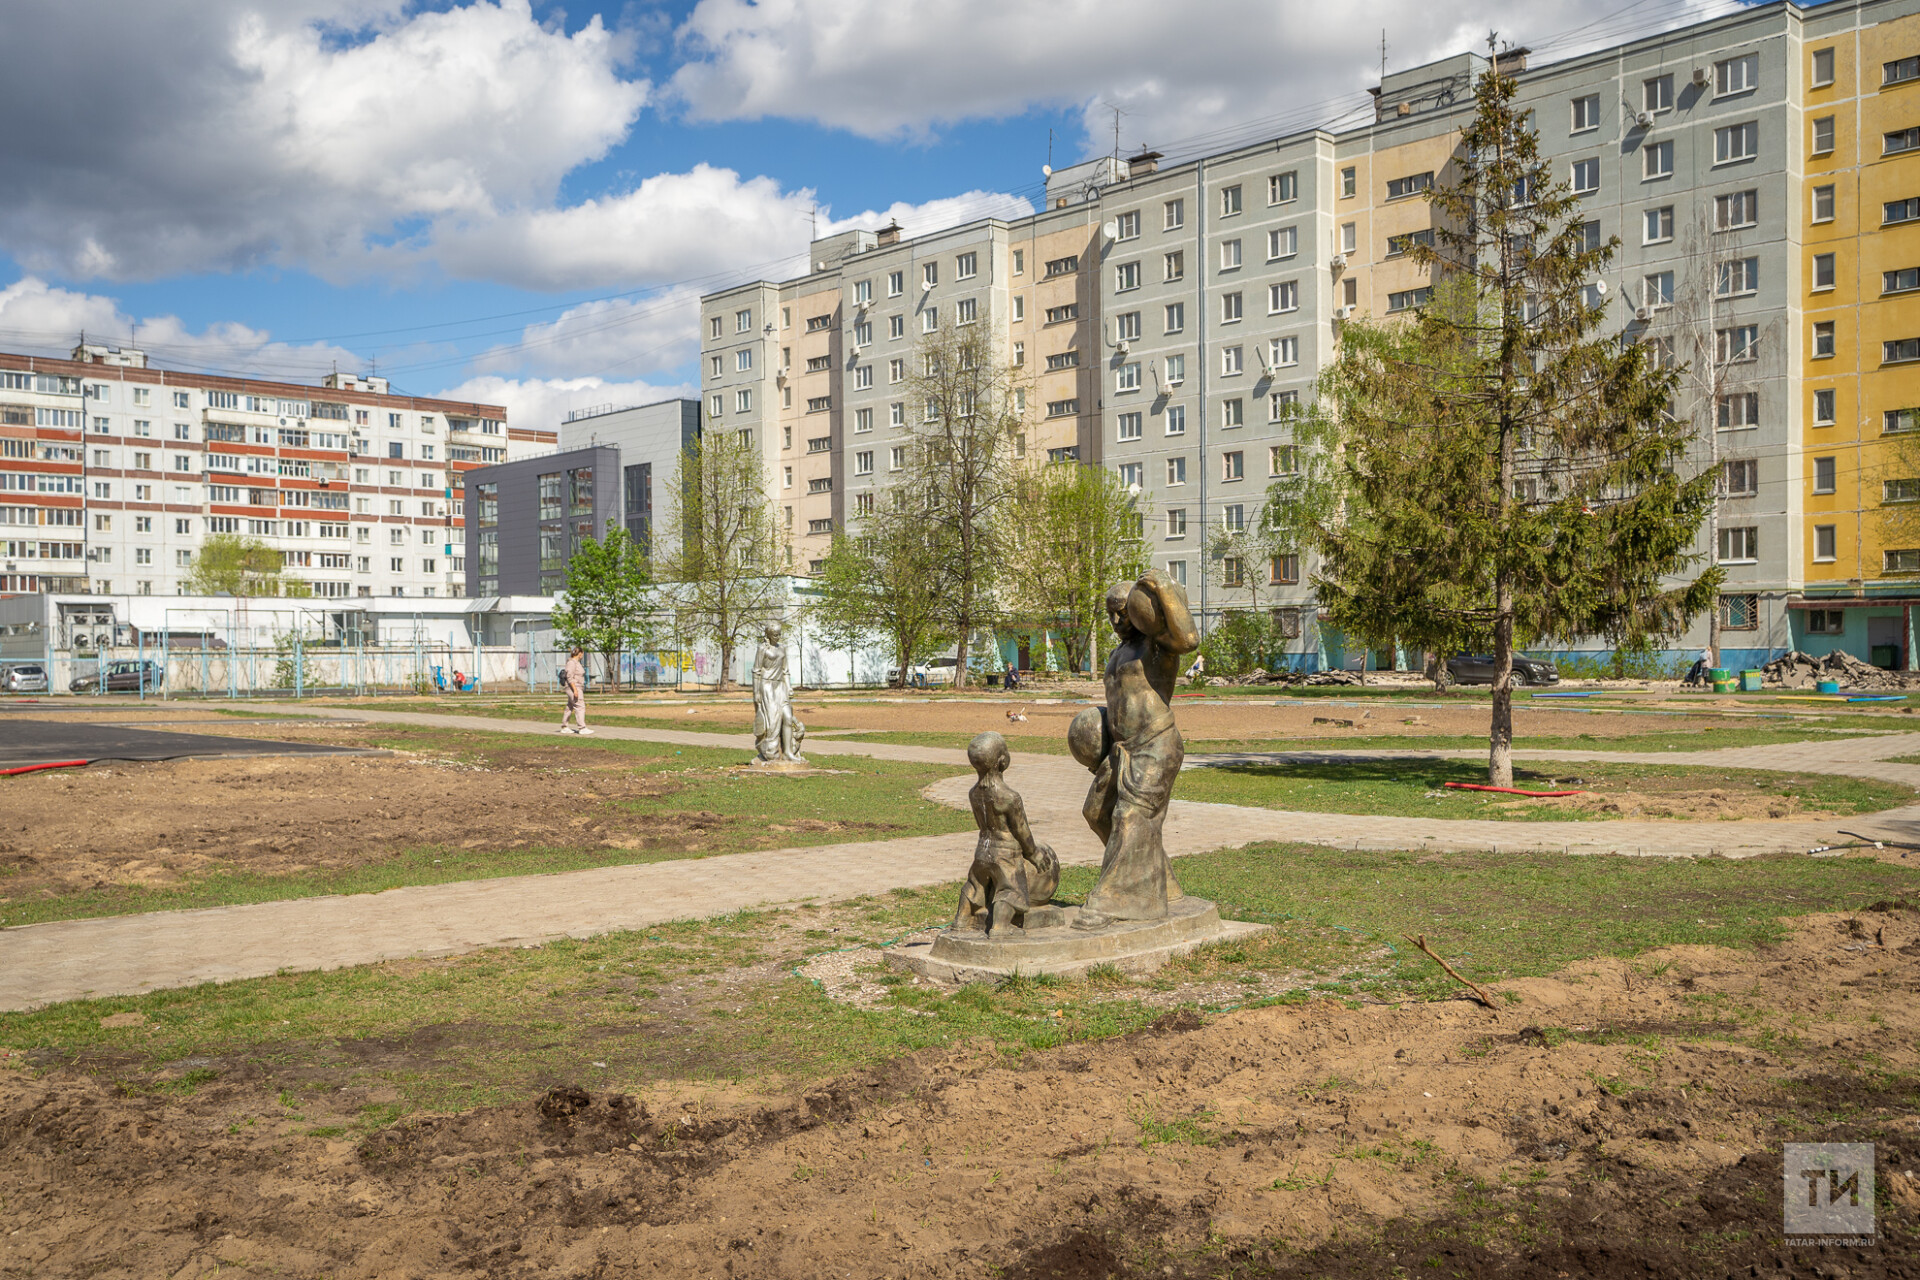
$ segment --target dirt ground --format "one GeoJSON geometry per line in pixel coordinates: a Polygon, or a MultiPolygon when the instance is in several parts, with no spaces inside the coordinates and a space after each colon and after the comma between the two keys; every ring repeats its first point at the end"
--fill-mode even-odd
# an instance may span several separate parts
{"type": "Polygon", "coordinates": [[[274,1058],[181,1060],[162,1075],[188,1087],[119,1085],[115,1068],[0,1063],[0,1274],[44,1276],[590,1277],[603,1276],[1142,1278],[1212,1276],[1913,1276],[1920,1273],[1919,911],[1899,903],[1850,916],[1806,917],[1786,944],[1755,954],[1688,947],[1501,985],[1520,999],[1495,1013],[1465,1002],[1408,1006],[1271,1006],[1205,1018],[1181,1009],[1139,1035],[998,1060],[975,1045],[930,1051],[781,1098],[667,1084],[643,1097],[590,1095],[566,1082],[514,1105],[409,1119],[364,1136],[315,1136],[277,1102],[274,1058]],[[1878,1240],[1867,1246],[1791,1249],[1781,1240],[1782,1141],[1873,1141],[1878,1154],[1878,1240]]]}
{"type": "MultiPolygon", "coordinates": [[[[1194,700],[1179,702],[1177,712],[1181,731],[1186,740],[1306,737],[1321,739],[1343,735],[1427,737],[1486,735],[1489,713],[1484,703],[1435,708],[1377,704],[1343,705],[1328,699],[1305,706],[1194,700]]],[[[811,731],[825,729],[970,734],[993,729],[1010,738],[1029,737],[1064,738],[1068,724],[1084,704],[1046,704],[1014,700],[909,703],[796,702],[796,712],[811,731]],[[1025,722],[1008,721],[1009,710],[1028,716],[1025,722]]],[[[1698,731],[1708,728],[1751,728],[1763,723],[1750,718],[1694,715],[1590,714],[1516,706],[1516,732],[1533,737],[1592,735],[1597,738],[1698,731]]],[[[673,718],[698,726],[725,725],[747,731],[753,722],[751,705],[724,704],[694,708],[640,707],[649,718],[673,718]]],[[[601,709],[606,716],[618,716],[623,709],[609,704],[601,709]]],[[[1912,723],[1873,727],[1910,728],[1912,723]]]]}
{"type": "MultiPolygon", "coordinates": [[[[0,903],[120,884],[173,885],[214,864],[265,875],[356,867],[422,847],[499,850],[551,847],[689,851],[776,847],[795,830],[818,832],[846,829],[849,840],[885,834],[878,825],[800,820],[779,829],[748,830],[740,820],[700,810],[639,815],[618,807],[625,800],[669,796],[681,787],[671,776],[634,771],[630,761],[557,747],[486,749],[483,756],[397,752],[388,756],[201,758],[145,763],[117,762],[8,778],[0,820],[0,903]]],[[[225,717],[206,726],[211,733],[357,745],[374,740],[356,726],[263,724],[225,717]]]]}

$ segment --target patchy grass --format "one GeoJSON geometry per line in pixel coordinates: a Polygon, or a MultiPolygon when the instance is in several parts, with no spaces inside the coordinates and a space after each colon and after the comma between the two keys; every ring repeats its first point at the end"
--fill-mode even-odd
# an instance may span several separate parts
{"type": "MultiPolygon", "coordinates": [[[[965,831],[973,826],[970,815],[921,797],[922,788],[955,772],[955,768],[848,756],[822,762],[835,773],[792,777],[738,774],[733,770],[749,758],[742,751],[603,739],[581,739],[373,724],[350,729],[356,742],[482,767],[504,753],[537,751],[560,767],[604,768],[610,763],[661,779],[660,794],[594,803],[612,803],[633,833],[659,831],[684,844],[632,849],[603,845],[544,844],[524,847],[423,845],[342,867],[313,867],[280,875],[256,871],[237,863],[214,862],[174,885],[105,884],[69,894],[0,898],[0,920],[8,927],[66,919],[224,906],[336,894],[372,893],[397,888],[713,856],[744,851],[965,831]],[[688,828],[688,814],[701,815],[699,828],[688,828]]],[[[513,786],[512,775],[453,774],[449,785],[513,786]]],[[[0,869],[0,896],[6,893],[7,873],[0,869]]]]}
{"type": "MultiPolygon", "coordinates": [[[[1389,759],[1233,764],[1190,769],[1181,774],[1180,795],[1185,800],[1256,806],[1287,810],[1420,817],[1523,821],[1603,819],[1622,816],[1620,810],[1590,807],[1586,797],[1535,801],[1509,795],[1444,789],[1445,782],[1485,783],[1487,771],[1477,760],[1389,759]]],[[[1719,792],[1729,817],[1766,817],[1767,809],[1750,801],[1752,797],[1779,798],[1797,812],[1817,811],[1845,815],[1878,811],[1912,802],[1914,790],[1901,784],[1841,776],[1616,763],[1560,762],[1513,770],[1516,788],[1545,790],[1576,786],[1598,797],[1632,796],[1636,816],[1648,818],[1700,816],[1701,795],[1719,792]]]]}
{"type": "MultiPolygon", "coordinates": [[[[883,944],[947,917],[958,885],[898,891],[832,906],[754,913],[453,958],[268,977],[0,1015],[0,1045],[36,1068],[74,1063],[138,1089],[187,1089],[262,1072],[295,1096],[377,1088],[383,1116],[514,1099],[561,1081],[598,1089],[638,1089],[661,1081],[762,1082],[820,1078],[922,1047],[988,1040],[1006,1054],[1133,1032],[1180,1004],[1214,1007],[1316,998],[1399,1001],[1456,996],[1455,984],[1401,938],[1423,932],[1452,964],[1480,981],[1551,973],[1578,959],[1695,942],[1747,948],[1781,938],[1783,918],[1920,892],[1920,873],[1866,859],[1668,860],[1353,852],[1294,845],[1265,845],[1178,859],[1177,872],[1187,892],[1216,899],[1230,916],[1274,924],[1271,932],[1182,956],[1145,981],[1102,969],[1075,981],[1033,979],[956,990],[901,983],[873,1010],[835,1003],[793,970],[809,953],[883,944]],[[102,1027],[105,1016],[140,1012],[142,1025],[102,1027]]],[[[1143,1142],[1205,1142],[1207,1117],[1142,1115],[1143,1142]]],[[[1091,870],[1068,868],[1062,897],[1075,898],[1092,886],[1091,870]]]]}

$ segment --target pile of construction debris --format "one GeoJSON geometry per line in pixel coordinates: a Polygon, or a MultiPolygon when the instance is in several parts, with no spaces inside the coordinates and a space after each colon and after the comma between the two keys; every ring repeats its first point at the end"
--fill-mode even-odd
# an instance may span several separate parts
{"type": "Polygon", "coordinates": [[[1367,683],[1359,672],[1343,670],[1327,670],[1309,673],[1295,670],[1284,670],[1275,672],[1255,672],[1234,676],[1209,678],[1223,685],[1240,686],[1255,686],[1276,685],[1285,687],[1356,686],[1367,683]]]}
{"type": "Polygon", "coordinates": [[[1788,688],[1812,688],[1819,680],[1835,680],[1842,688],[1861,689],[1897,689],[1920,686],[1920,672],[1889,671],[1871,665],[1837,648],[1821,659],[1795,649],[1762,667],[1765,684],[1788,688]]]}

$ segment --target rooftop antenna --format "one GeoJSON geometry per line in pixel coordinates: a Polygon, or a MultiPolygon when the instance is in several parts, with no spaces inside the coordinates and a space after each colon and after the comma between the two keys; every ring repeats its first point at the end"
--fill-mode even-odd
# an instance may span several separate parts
{"type": "Polygon", "coordinates": [[[1381,35],[1380,54],[1380,73],[1382,84],[1386,78],[1388,59],[1388,53],[1387,30],[1383,26],[1381,35]]]}
{"type": "Polygon", "coordinates": [[[816,201],[810,208],[809,218],[810,220],[810,239],[818,239],[817,230],[817,224],[818,206],[816,201]]]}

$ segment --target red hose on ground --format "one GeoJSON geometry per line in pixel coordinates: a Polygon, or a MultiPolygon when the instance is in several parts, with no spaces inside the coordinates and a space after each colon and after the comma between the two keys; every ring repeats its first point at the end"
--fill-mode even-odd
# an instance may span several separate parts
{"type": "Polygon", "coordinates": [[[89,760],[73,760],[42,763],[5,769],[0,769],[0,776],[9,776],[50,769],[72,767],[84,767],[92,762],[89,760]]]}
{"type": "Polygon", "coordinates": [[[1442,785],[1448,788],[1511,794],[1532,797],[1559,797],[1586,793],[1579,789],[1570,790],[1538,791],[1486,785],[1455,782],[1448,782],[1442,785]]]}

